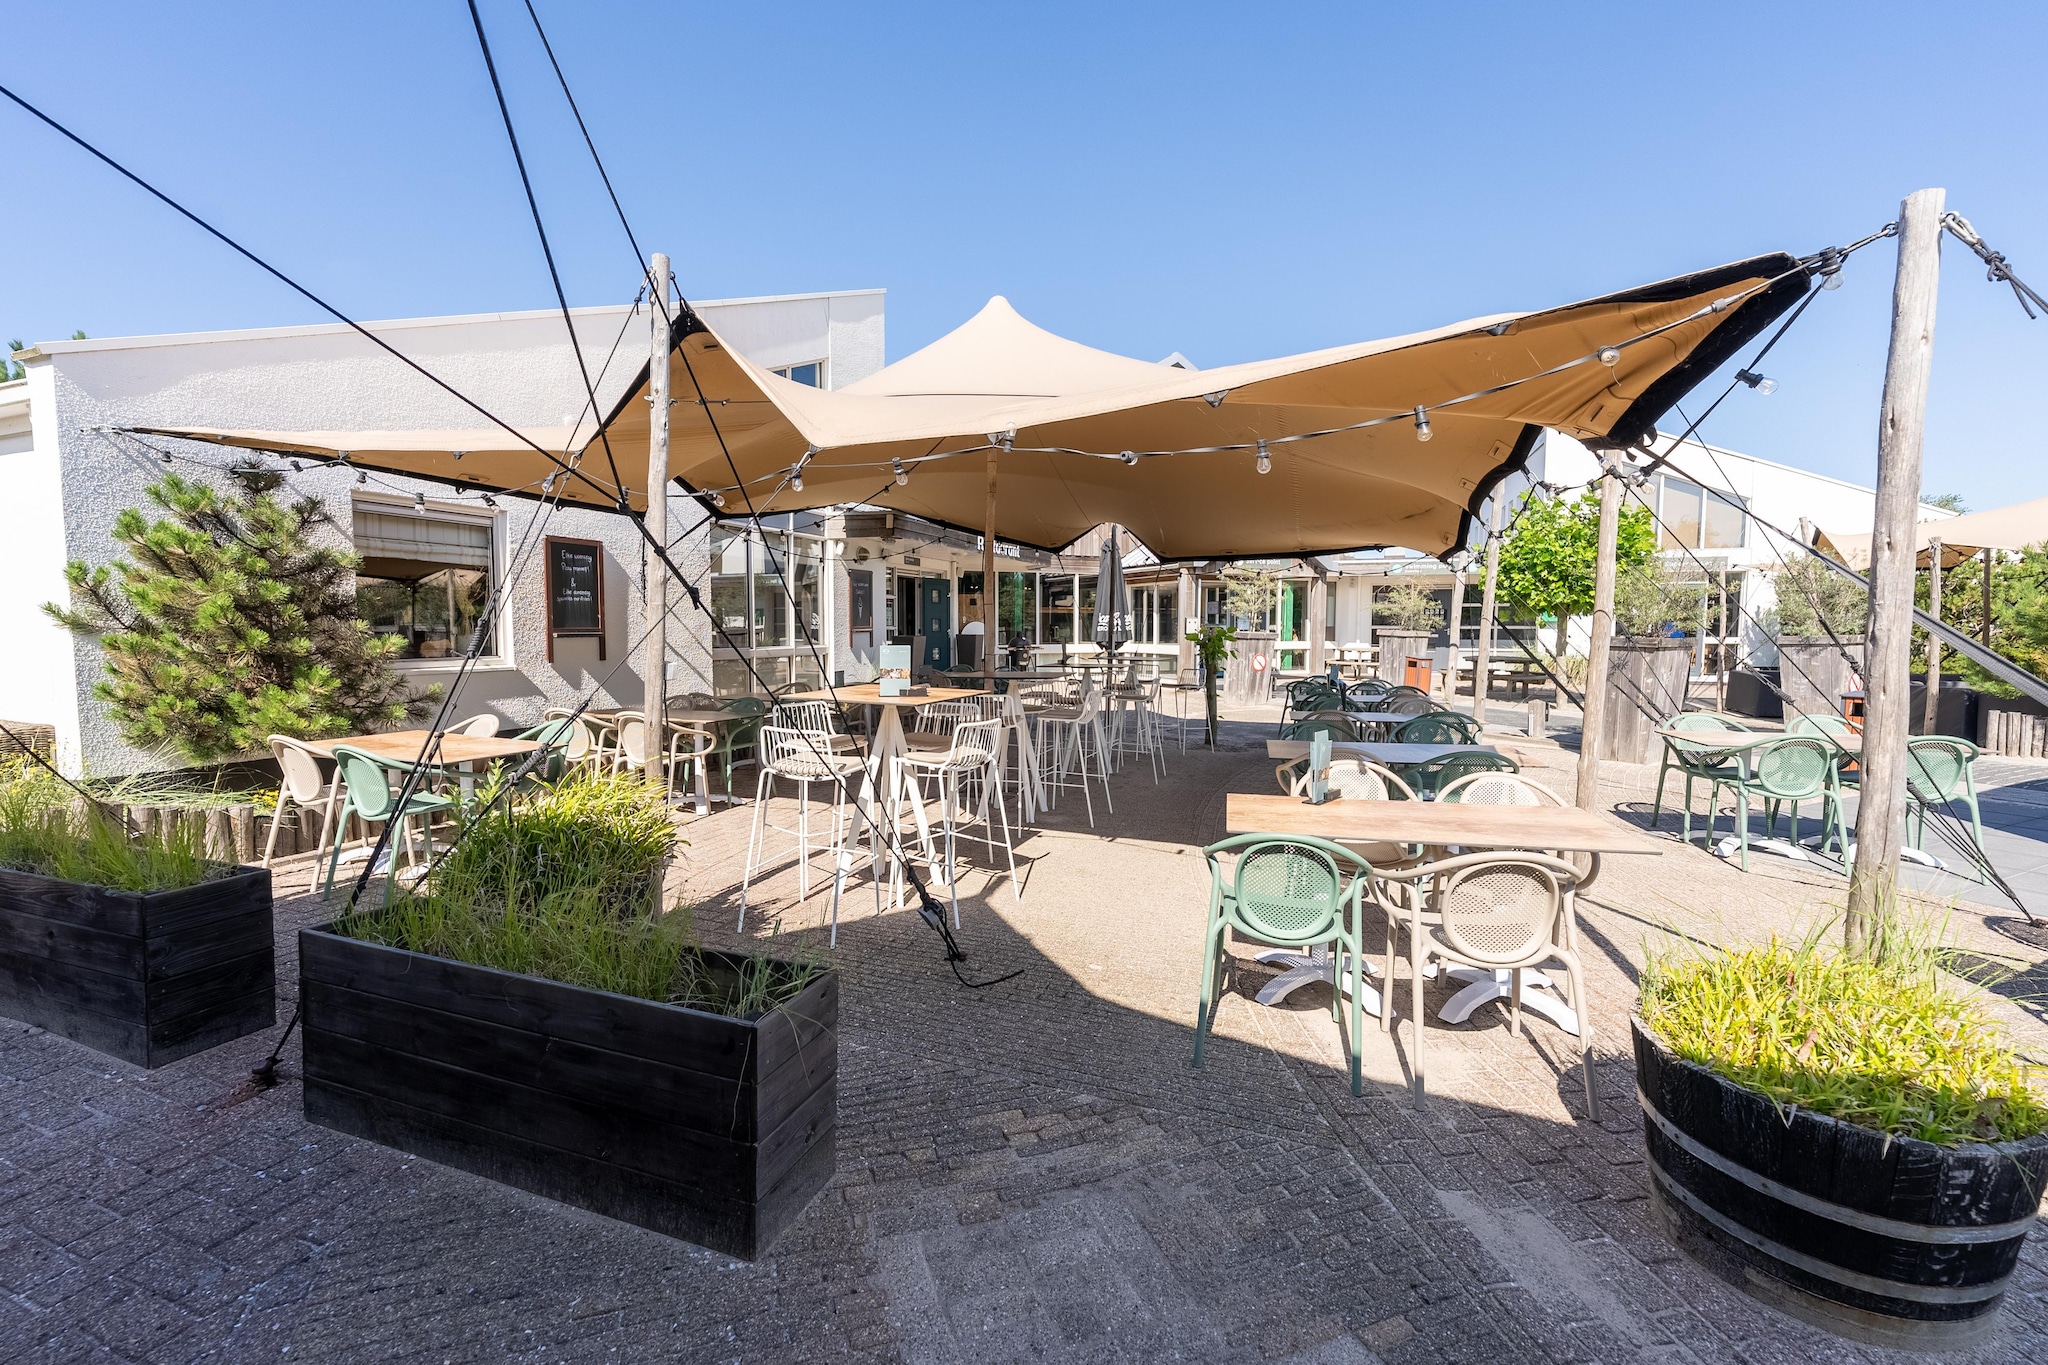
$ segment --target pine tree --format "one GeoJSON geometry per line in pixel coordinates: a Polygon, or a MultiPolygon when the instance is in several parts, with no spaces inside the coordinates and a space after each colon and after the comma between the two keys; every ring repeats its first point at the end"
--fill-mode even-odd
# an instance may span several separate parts
{"type": "Polygon", "coordinates": [[[75,606],[44,605],[45,612],[74,632],[101,642],[108,675],[94,687],[129,742],[143,748],[171,747],[193,762],[211,762],[259,751],[273,732],[300,738],[334,737],[420,717],[435,694],[415,695],[389,665],[402,641],[373,633],[356,616],[353,577],[357,557],[342,548],[315,543],[316,534],[335,525],[318,498],[278,499],[284,476],[252,460],[229,468],[230,492],[167,472],[146,494],[167,516],[152,521],[137,507],[119,513],[112,534],[128,556],[97,569],[75,560],[65,569],[75,606]]]}

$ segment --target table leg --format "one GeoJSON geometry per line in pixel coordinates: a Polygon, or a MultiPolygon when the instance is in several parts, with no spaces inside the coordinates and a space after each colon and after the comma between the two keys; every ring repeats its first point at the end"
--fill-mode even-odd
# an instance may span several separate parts
{"type": "MultiPolygon", "coordinates": [[[[1301,986],[1317,981],[1327,982],[1337,987],[1339,978],[1335,968],[1336,958],[1325,950],[1314,950],[1306,954],[1293,950],[1273,949],[1259,953],[1256,960],[1271,965],[1286,965],[1288,969],[1268,983],[1256,996],[1257,1004],[1272,1005],[1283,999],[1301,986]]],[[[1383,1007],[1380,990],[1366,985],[1360,1003],[1366,1013],[1378,1018],[1383,1007]]],[[[1363,964],[1366,976],[1378,976],[1379,968],[1368,959],[1363,964]]],[[[1348,961],[1342,978],[1349,980],[1348,961]]]]}
{"type": "MultiPolygon", "coordinates": [[[[1489,1002],[1509,999],[1511,975],[1508,971],[1488,972],[1472,968],[1454,967],[1447,973],[1451,978],[1473,983],[1454,995],[1439,1011],[1439,1019],[1447,1023],[1463,1023],[1481,1006],[1489,1002]]],[[[1524,969],[1521,1004],[1524,1008],[1546,1017],[1568,1034],[1577,1036],[1579,1027],[1576,1013],[1556,997],[1538,991],[1552,985],[1547,975],[1539,969],[1524,969]]]]}

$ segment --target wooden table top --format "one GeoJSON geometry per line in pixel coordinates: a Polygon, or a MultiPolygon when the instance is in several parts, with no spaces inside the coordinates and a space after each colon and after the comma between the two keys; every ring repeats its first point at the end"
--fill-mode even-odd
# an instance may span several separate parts
{"type": "Polygon", "coordinates": [[[1317,807],[1291,796],[1232,793],[1227,797],[1227,828],[1230,833],[1306,834],[1346,843],[1383,842],[1465,846],[1475,848],[1580,851],[1621,854],[1662,854],[1664,846],[1644,835],[1574,807],[1499,806],[1413,801],[1333,800],[1317,807]]]}
{"type": "MultiPolygon", "coordinates": [[[[1499,753],[1498,749],[1485,745],[1472,745],[1351,741],[1332,741],[1332,757],[1358,757],[1389,767],[1427,763],[1448,754],[1467,752],[1499,753]]],[[[1308,756],[1311,742],[1304,740],[1267,739],[1268,757],[1284,761],[1308,756]]]]}
{"type": "MultiPolygon", "coordinates": [[[[437,755],[432,761],[442,765],[491,761],[530,754],[541,747],[537,741],[500,737],[473,736],[456,733],[444,733],[440,738],[437,755]]],[[[305,741],[307,746],[331,758],[337,745],[351,747],[388,760],[408,763],[417,762],[430,732],[416,729],[324,740],[305,741]]]]}
{"type": "Polygon", "coordinates": [[[1862,736],[1860,732],[1845,734],[1793,734],[1777,731],[1674,730],[1661,728],[1653,732],[1661,738],[1703,750],[1718,752],[1733,752],[1787,739],[1814,739],[1852,754],[1860,752],[1862,736]]]}
{"type": "Polygon", "coordinates": [[[918,707],[936,702],[963,699],[984,694],[977,689],[953,688],[931,685],[924,695],[882,696],[876,682],[842,686],[836,689],[789,694],[784,700],[821,701],[836,700],[845,704],[918,707]]]}

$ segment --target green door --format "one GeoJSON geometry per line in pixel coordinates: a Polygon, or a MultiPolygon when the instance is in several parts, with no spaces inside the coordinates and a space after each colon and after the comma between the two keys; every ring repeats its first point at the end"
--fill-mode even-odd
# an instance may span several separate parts
{"type": "Polygon", "coordinates": [[[923,633],[920,657],[922,668],[933,671],[944,671],[952,666],[951,636],[951,582],[945,578],[924,578],[921,583],[919,616],[923,633]]]}

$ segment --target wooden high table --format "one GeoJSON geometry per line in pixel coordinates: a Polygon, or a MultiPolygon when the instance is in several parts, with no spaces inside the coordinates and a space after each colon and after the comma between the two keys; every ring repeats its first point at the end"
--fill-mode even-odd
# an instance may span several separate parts
{"type": "MultiPolygon", "coordinates": [[[[1572,806],[1483,806],[1452,802],[1331,800],[1317,807],[1293,796],[1229,793],[1225,818],[1228,833],[1304,834],[1346,844],[1382,842],[1489,849],[1531,850],[1661,856],[1663,845],[1643,834],[1572,806]]],[[[1448,1000],[1438,1014],[1447,1023],[1461,1023],[1483,1003],[1509,997],[1511,974],[1456,967],[1448,974],[1472,983],[1448,1000]]],[[[1579,1024],[1575,1013],[1558,998],[1540,991],[1551,983],[1540,969],[1523,972],[1522,1003],[1576,1036],[1579,1024]]],[[[1327,980],[1337,987],[1344,978],[1331,958],[1325,955],[1307,957],[1268,986],[1258,997],[1266,1004],[1309,980],[1327,980]]],[[[1362,1005],[1377,1017],[1383,1008],[1379,992],[1369,986],[1362,1005]]],[[[1377,974],[1369,959],[1364,965],[1369,974],[1377,974]]]]}

